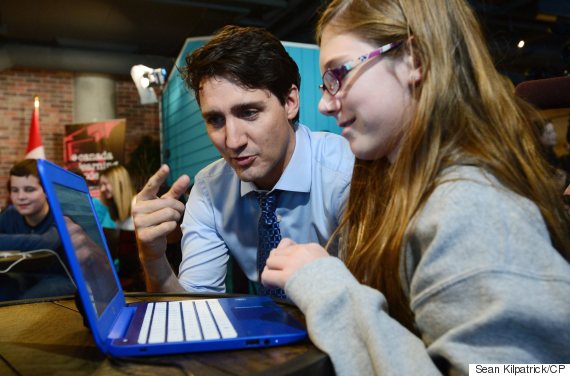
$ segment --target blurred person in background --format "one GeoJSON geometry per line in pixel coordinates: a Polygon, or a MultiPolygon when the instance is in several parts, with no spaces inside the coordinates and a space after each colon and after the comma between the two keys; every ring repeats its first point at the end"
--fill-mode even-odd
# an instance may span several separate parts
{"type": "Polygon", "coordinates": [[[565,154],[561,157],[560,158],[560,167],[565,171],[567,175],[570,175],[570,118],[569,116],[565,139],[566,141],[566,154],[565,154]]]}
{"type": "Polygon", "coordinates": [[[539,129],[540,135],[540,141],[543,147],[544,155],[546,159],[553,167],[558,168],[560,165],[560,161],[557,155],[554,150],[557,143],[557,133],[551,120],[549,119],[543,119],[545,120],[536,122],[539,129]]]}
{"type": "Polygon", "coordinates": [[[11,205],[6,208],[0,215],[0,251],[12,250],[18,252],[45,250],[55,251],[60,260],[51,257],[40,259],[42,264],[35,267],[33,271],[27,270],[26,263],[12,271],[0,274],[0,300],[21,299],[70,294],[74,292],[74,287],[59,262],[63,263],[60,238],[38,175],[36,159],[27,159],[17,163],[11,168],[8,184],[11,205]]]}
{"type": "MultiPolygon", "coordinates": [[[[92,199],[97,216],[100,223],[103,228],[111,229],[115,229],[116,225],[112,218],[111,218],[109,210],[106,205],[102,203],[100,199],[96,197],[92,197],[92,199]]],[[[84,178],[86,180],[85,176],[82,170],[79,167],[75,166],[68,169],[69,171],[84,178]]]]}
{"type": "Polygon", "coordinates": [[[46,197],[40,182],[35,159],[27,159],[15,164],[11,169],[9,175],[8,188],[11,205],[6,208],[0,216],[0,250],[17,250],[26,251],[43,248],[50,249],[57,249],[60,245],[60,239],[52,217],[46,197]]]}
{"type": "Polygon", "coordinates": [[[558,157],[554,149],[558,141],[558,135],[551,120],[549,119],[544,119],[544,120],[536,122],[540,136],[540,140],[544,157],[552,168],[553,179],[554,179],[562,192],[566,187],[567,171],[564,170],[563,162],[563,158],[558,157]]]}
{"type": "Polygon", "coordinates": [[[118,229],[125,230],[134,231],[134,226],[131,214],[131,209],[132,201],[136,193],[134,189],[130,175],[126,168],[120,165],[114,165],[106,169],[100,173],[100,198],[103,204],[108,208],[110,215],[118,229]]]}

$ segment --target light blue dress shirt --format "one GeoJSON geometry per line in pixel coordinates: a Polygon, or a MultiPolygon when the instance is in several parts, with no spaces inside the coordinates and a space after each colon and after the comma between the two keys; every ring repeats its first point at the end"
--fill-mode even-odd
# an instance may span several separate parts
{"type": "MultiPolygon", "coordinates": [[[[186,207],[182,226],[182,259],[179,270],[179,281],[186,290],[193,292],[224,292],[229,251],[250,280],[258,283],[259,278],[256,265],[258,232],[257,227],[260,210],[254,193],[257,189],[255,184],[241,181],[225,160],[221,159],[209,165],[197,174],[186,207]]],[[[300,243],[314,242],[324,245],[338,225],[348,194],[354,161],[354,157],[346,140],[336,134],[321,132],[312,132],[304,125],[298,125],[296,131],[296,145],[290,161],[274,189],[281,190],[276,211],[282,236],[300,243]]]]}

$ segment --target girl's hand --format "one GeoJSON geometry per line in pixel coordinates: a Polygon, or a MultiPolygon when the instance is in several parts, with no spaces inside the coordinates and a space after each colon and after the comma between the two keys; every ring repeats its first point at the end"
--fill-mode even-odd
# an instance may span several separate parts
{"type": "Polygon", "coordinates": [[[320,258],[329,256],[328,252],[321,246],[315,243],[303,244],[297,244],[289,238],[282,239],[277,248],[271,251],[261,276],[263,285],[283,288],[289,279],[298,269],[315,260],[320,258]]]}

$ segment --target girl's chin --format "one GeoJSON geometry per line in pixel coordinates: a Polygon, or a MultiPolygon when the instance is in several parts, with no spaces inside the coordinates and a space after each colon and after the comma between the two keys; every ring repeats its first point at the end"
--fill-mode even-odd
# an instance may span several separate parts
{"type": "Polygon", "coordinates": [[[378,158],[376,158],[376,154],[372,151],[368,150],[364,150],[356,149],[352,148],[352,151],[356,158],[360,159],[361,160],[374,160],[378,158]]]}
{"type": "Polygon", "coordinates": [[[353,153],[358,159],[363,160],[374,160],[382,158],[385,155],[378,150],[367,145],[360,145],[357,139],[351,139],[350,142],[350,146],[353,153]]]}

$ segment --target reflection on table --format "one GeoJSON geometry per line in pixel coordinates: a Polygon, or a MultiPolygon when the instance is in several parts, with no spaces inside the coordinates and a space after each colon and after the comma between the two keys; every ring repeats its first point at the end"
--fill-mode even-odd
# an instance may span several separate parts
{"type": "MultiPolygon", "coordinates": [[[[92,375],[148,375],[176,374],[215,375],[241,375],[262,374],[281,375],[290,374],[309,375],[334,375],[330,360],[327,355],[318,350],[308,339],[297,344],[261,349],[251,349],[123,359],[112,359],[107,357],[97,349],[88,330],[84,325],[73,298],[64,297],[50,300],[21,301],[10,303],[0,303],[0,321],[2,325],[2,334],[0,338],[0,375],[51,375],[55,374],[92,375]]],[[[144,294],[127,294],[127,302],[181,300],[187,298],[209,298],[213,295],[182,295],[144,294]]],[[[296,307],[283,303],[283,308],[299,320],[304,321],[302,314],[296,307]]]]}

